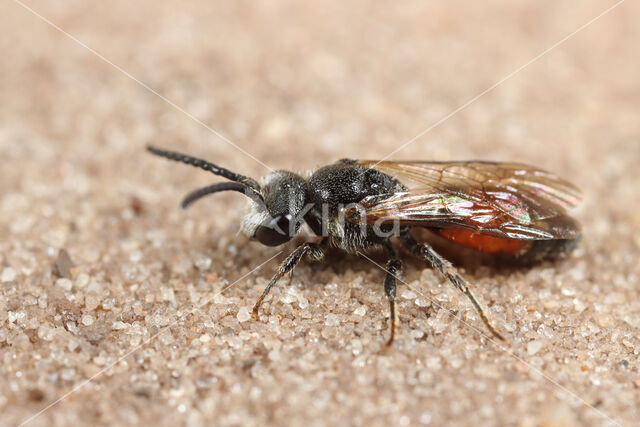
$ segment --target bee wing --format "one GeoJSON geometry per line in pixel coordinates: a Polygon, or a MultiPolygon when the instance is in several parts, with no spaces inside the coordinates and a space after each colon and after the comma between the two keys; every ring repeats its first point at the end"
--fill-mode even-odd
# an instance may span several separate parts
{"type": "Polygon", "coordinates": [[[360,165],[378,170],[396,178],[407,187],[406,191],[387,195],[367,197],[359,203],[358,209],[347,212],[347,217],[358,222],[364,217],[369,224],[378,221],[399,221],[403,224],[429,227],[470,229],[483,234],[512,239],[535,240],[576,238],[579,234],[579,227],[575,221],[555,221],[551,220],[564,215],[566,210],[578,204],[581,199],[581,192],[573,185],[546,171],[523,164],[473,161],[465,162],[429,162],[359,161],[360,165]]]}

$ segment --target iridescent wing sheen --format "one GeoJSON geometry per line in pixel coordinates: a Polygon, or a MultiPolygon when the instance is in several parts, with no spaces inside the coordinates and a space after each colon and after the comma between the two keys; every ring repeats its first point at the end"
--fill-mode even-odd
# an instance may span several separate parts
{"type": "Polygon", "coordinates": [[[403,224],[437,228],[459,228],[497,237],[526,240],[569,239],[579,237],[580,231],[577,222],[551,220],[558,217],[566,217],[566,210],[577,205],[582,198],[580,190],[566,181],[546,171],[525,164],[476,161],[458,162],[387,161],[358,161],[357,164],[380,171],[394,177],[406,186],[406,190],[392,194],[368,197],[359,202],[357,209],[349,209],[346,217],[355,222],[365,219],[367,223],[399,221],[403,224]]]}

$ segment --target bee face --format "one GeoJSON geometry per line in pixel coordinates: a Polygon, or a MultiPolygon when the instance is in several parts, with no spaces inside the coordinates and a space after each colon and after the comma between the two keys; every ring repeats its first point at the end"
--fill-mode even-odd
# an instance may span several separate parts
{"type": "Polygon", "coordinates": [[[247,236],[268,246],[278,246],[288,241],[298,233],[304,221],[302,217],[304,215],[308,197],[307,184],[306,180],[297,174],[285,171],[275,171],[264,178],[261,184],[263,204],[252,200],[243,221],[243,230],[247,236]]]}

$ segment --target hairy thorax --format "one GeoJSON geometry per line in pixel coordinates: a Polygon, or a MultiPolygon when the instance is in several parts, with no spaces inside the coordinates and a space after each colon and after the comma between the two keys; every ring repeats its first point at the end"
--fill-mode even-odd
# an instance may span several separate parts
{"type": "Polygon", "coordinates": [[[379,171],[353,164],[346,160],[318,169],[309,179],[309,201],[314,205],[305,218],[306,221],[315,234],[324,237],[328,237],[332,245],[348,251],[369,247],[381,243],[384,238],[377,236],[373,226],[349,223],[344,217],[343,210],[359,202],[366,197],[374,195],[391,194],[402,186],[397,180],[379,171]]]}

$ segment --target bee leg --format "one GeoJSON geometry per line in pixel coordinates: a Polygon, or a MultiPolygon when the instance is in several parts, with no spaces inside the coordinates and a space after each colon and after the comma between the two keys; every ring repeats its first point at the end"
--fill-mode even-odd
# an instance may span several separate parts
{"type": "Polygon", "coordinates": [[[289,273],[289,279],[288,286],[291,286],[293,281],[293,276],[294,270],[292,269],[289,273]]]}
{"type": "Polygon", "coordinates": [[[397,314],[395,297],[396,295],[396,276],[402,272],[402,262],[397,257],[390,243],[387,243],[386,246],[391,258],[386,265],[386,275],[384,283],[385,294],[387,295],[389,302],[389,308],[390,312],[389,321],[390,334],[386,346],[387,348],[391,346],[395,337],[395,332],[397,325],[397,314]]]}
{"type": "Polygon", "coordinates": [[[460,275],[452,264],[441,256],[429,245],[425,243],[419,243],[410,235],[407,230],[400,236],[406,248],[418,257],[428,260],[435,269],[460,291],[466,295],[480,316],[487,328],[494,336],[502,341],[506,341],[496,330],[489,319],[486,311],[480,304],[469,288],[468,282],[460,275]]]}
{"type": "Polygon", "coordinates": [[[275,283],[285,275],[293,270],[302,258],[306,255],[315,260],[319,260],[323,258],[324,252],[321,246],[315,243],[307,242],[296,248],[283,262],[279,267],[278,270],[271,280],[254,306],[252,312],[253,319],[258,319],[258,312],[261,304],[275,283]]]}

